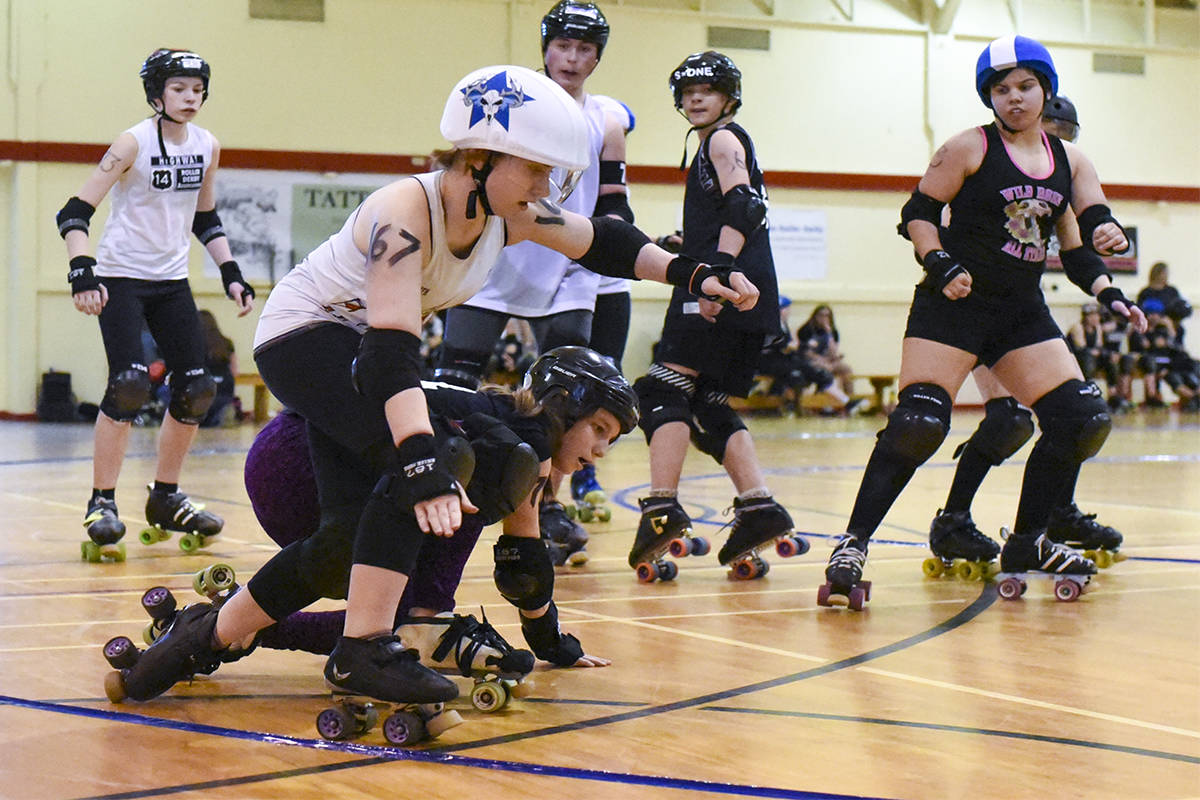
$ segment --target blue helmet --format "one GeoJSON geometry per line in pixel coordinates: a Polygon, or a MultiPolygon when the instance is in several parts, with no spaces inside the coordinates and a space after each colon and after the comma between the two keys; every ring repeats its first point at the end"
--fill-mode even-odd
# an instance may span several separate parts
{"type": "Polygon", "coordinates": [[[1049,51],[1038,41],[1018,34],[993,40],[980,54],[976,67],[976,85],[978,93],[985,106],[991,109],[990,88],[1002,73],[1017,67],[1029,69],[1037,75],[1048,97],[1056,95],[1058,91],[1058,76],[1049,51]]]}

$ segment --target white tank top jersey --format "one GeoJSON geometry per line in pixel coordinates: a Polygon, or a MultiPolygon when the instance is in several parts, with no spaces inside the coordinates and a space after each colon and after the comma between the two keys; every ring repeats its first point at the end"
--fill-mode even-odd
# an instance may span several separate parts
{"type": "MultiPolygon", "coordinates": [[[[465,304],[520,317],[539,317],[571,310],[592,310],[600,276],[584,269],[562,254],[533,242],[525,241],[506,248],[483,289],[465,304]]],[[[592,157],[575,190],[562,204],[563,208],[589,217],[593,215],[599,188],[599,159],[603,144],[606,113],[590,94],[581,109],[588,124],[592,157]]],[[[556,183],[560,171],[555,169],[556,183]]]]}
{"type": "Polygon", "coordinates": [[[214,138],[208,131],[190,123],[186,125],[187,139],[179,146],[165,140],[165,158],[159,143],[157,118],[150,118],[126,130],[137,140],[138,150],[132,165],[114,185],[110,193],[111,210],[97,248],[95,275],[107,277],[124,277],[158,281],[188,278],[188,259],[191,231],[201,185],[212,160],[214,138]]]}
{"type": "MultiPolygon", "coordinates": [[[[259,320],[253,345],[255,349],[287,333],[322,322],[336,322],[353,328],[361,333],[367,331],[366,294],[366,256],[353,243],[353,229],[361,204],[338,232],[313,251],[272,289],[259,320]]],[[[445,243],[445,219],[440,192],[442,171],[413,176],[424,188],[430,214],[430,257],[422,272],[421,313],[423,317],[442,309],[457,305],[472,296],[483,283],[503,248],[506,234],[504,221],[498,217],[488,217],[482,233],[467,257],[461,259],[452,254],[445,243]]]]}
{"type": "MultiPolygon", "coordinates": [[[[632,112],[625,104],[611,97],[602,95],[592,95],[593,99],[599,103],[606,113],[616,118],[621,126],[623,131],[627,134],[634,128],[635,122],[632,112]]],[[[601,276],[597,290],[597,294],[616,294],[629,292],[631,283],[629,279],[606,276],[601,276]]]]}

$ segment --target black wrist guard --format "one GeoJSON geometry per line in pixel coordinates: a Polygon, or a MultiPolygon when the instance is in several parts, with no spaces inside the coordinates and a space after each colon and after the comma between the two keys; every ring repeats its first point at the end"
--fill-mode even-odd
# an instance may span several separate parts
{"type": "Polygon", "coordinates": [[[405,439],[396,446],[397,470],[392,474],[385,474],[376,488],[377,493],[382,486],[384,495],[396,498],[404,509],[410,511],[413,504],[433,498],[458,492],[454,478],[446,468],[439,457],[435,437],[429,434],[415,434],[405,439]]]}
{"type": "Polygon", "coordinates": [[[99,281],[94,274],[93,269],[97,262],[93,257],[86,255],[80,255],[69,260],[70,269],[66,278],[71,285],[72,295],[99,289],[99,281]]]}
{"type": "Polygon", "coordinates": [[[1095,230],[1100,226],[1110,222],[1116,225],[1126,235],[1127,243],[1125,248],[1114,253],[1127,253],[1131,245],[1128,241],[1128,234],[1112,214],[1110,208],[1103,204],[1095,204],[1087,208],[1077,216],[1083,245],[1095,251],[1094,238],[1095,230]]]}
{"type": "Polygon", "coordinates": [[[935,249],[928,252],[921,261],[926,271],[926,277],[923,283],[928,287],[940,292],[956,277],[961,274],[965,274],[966,270],[959,264],[945,250],[935,249]]]}
{"type": "Polygon", "coordinates": [[[1119,302],[1123,304],[1127,309],[1131,310],[1137,306],[1128,299],[1118,287],[1114,286],[1109,286],[1099,292],[1096,296],[1097,301],[1102,304],[1111,311],[1118,316],[1122,316],[1114,308],[1114,303],[1119,302]]]}
{"type": "MultiPolygon", "coordinates": [[[[730,275],[733,270],[733,264],[705,264],[685,255],[680,255],[671,261],[667,268],[666,277],[668,283],[685,289],[692,294],[714,301],[722,300],[719,296],[702,293],[701,286],[708,277],[717,277],[722,285],[730,287],[730,275]]],[[[728,254],[717,254],[726,256],[732,259],[728,254]]]]}
{"type": "Polygon", "coordinates": [[[254,298],[256,295],[253,289],[245,280],[236,261],[230,260],[219,265],[222,282],[226,293],[231,299],[233,296],[230,292],[231,283],[237,282],[243,286],[243,297],[250,299],[254,298]]]}
{"type": "Polygon", "coordinates": [[[547,610],[541,617],[531,618],[521,615],[522,632],[527,643],[538,658],[562,667],[572,666],[585,654],[578,639],[572,635],[560,633],[556,605],[551,601],[547,610]]]}

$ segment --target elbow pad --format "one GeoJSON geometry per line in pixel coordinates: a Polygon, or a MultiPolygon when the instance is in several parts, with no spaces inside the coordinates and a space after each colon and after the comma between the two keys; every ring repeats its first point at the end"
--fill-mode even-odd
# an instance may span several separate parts
{"type": "Polygon", "coordinates": [[[599,185],[626,185],[626,162],[618,160],[601,160],[598,165],[599,169],[599,185]]]}
{"type": "Polygon", "coordinates": [[[208,211],[199,211],[195,212],[192,228],[193,233],[202,244],[206,245],[211,241],[226,235],[223,229],[222,224],[215,208],[208,211]]]}
{"type": "Polygon", "coordinates": [[[901,220],[897,227],[897,233],[904,238],[910,240],[907,228],[910,221],[919,220],[928,222],[937,227],[941,226],[942,213],[945,203],[927,195],[916,189],[912,194],[901,210],[901,220]]]}
{"type": "MultiPolygon", "coordinates": [[[[1128,239],[1127,232],[1113,216],[1109,207],[1103,204],[1095,204],[1087,208],[1081,213],[1077,217],[1084,246],[1094,251],[1093,239],[1095,230],[1102,225],[1111,222],[1121,229],[1128,239]]],[[[1130,247],[1128,244],[1123,250],[1113,252],[1120,253],[1128,252],[1130,247]]]]}
{"type": "Polygon", "coordinates": [[[56,215],[56,221],[60,236],[64,238],[71,230],[79,230],[88,235],[90,220],[95,211],[95,207],[73,195],[56,215]]]}
{"type": "Polygon", "coordinates": [[[739,184],[723,195],[723,222],[747,237],[760,227],[766,217],[767,205],[755,190],[746,184],[739,184]]]}
{"type": "Polygon", "coordinates": [[[630,224],[634,224],[634,214],[628,202],[628,196],[624,191],[599,195],[597,200],[594,213],[595,217],[615,216],[630,224]]]}
{"type": "Polygon", "coordinates": [[[593,229],[593,238],[590,248],[575,261],[590,271],[610,277],[636,279],[635,264],[641,249],[651,241],[643,232],[626,222],[614,218],[601,216],[591,218],[593,229]]]}
{"type": "Polygon", "coordinates": [[[1068,250],[1061,250],[1059,256],[1068,279],[1086,293],[1091,294],[1091,286],[1098,277],[1109,274],[1105,264],[1099,255],[1092,248],[1082,246],[1068,250]]]}

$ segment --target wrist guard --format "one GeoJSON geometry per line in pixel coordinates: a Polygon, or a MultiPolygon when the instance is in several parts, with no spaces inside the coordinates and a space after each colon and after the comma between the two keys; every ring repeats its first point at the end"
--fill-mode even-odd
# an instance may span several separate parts
{"type": "Polygon", "coordinates": [[[402,509],[410,512],[415,503],[446,495],[458,493],[454,478],[439,458],[435,437],[429,434],[415,434],[403,440],[396,448],[397,467],[395,471],[382,477],[375,491],[400,503],[402,509]]]}
{"type": "Polygon", "coordinates": [[[719,296],[702,293],[701,286],[708,277],[717,277],[723,286],[730,287],[729,277],[733,270],[732,257],[727,254],[717,254],[727,256],[731,262],[727,264],[705,264],[697,261],[689,256],[681,255],[672,260],[667,268],[666,277],[668,283],[683,288],[692,294],[714,301],[722,300],[719,296]]]}
{"type": "Polygon", "coordinates": [[[95,258],[87,255],[80,255],[69,260],[70,269],[66,278],[71,285],[72,295],[99,289],[99,281],[94,274],[93,269],[97,262],[95,258]]]}
{"type": "Polygon", "coordinates": [[[219,265],[223,286],[228,297],[233,298],[230,289],[231,285],[235,282],[243,286],[242,296],[252,300],[256,295],[254,290],[245,280],[236,261],[230,260],[219,265]]]}
{"type": "Polygon", "coordinates": [[[935,249],[928,252],[921,261],[926,272],[926,277],[923,283],[928,287],[940,292],[956,277],[967,272],[964,268],[953,259],[944,249],[935,249]]]}
{"type": "Polygon", "coordinates": [[[585,653],[578,639],[572,635],[562,633],[559,629],[556,605],[551,601],[547,610],[541,617],[531,618],[521,615],[522,632],[528,645],[537,657],[561,667],[573,666],[585,653]]]}
{"type": "Polygon", "coordinates": [[[1127,243],[1125,248],[1114,253],[1127,253],[1131,245],[1128,241],[1128,234],[1112,214],[1110,208],[1102,203],[1090,206],[1077,216],[1077,221],[1079,225],[1082,239],[1085,246],[1095,251],[1094,238],[1095,230],[1100,226],[1110,222],[1116,225],[1126,235],[1127,243]]]}
{"type": "Polygon", "coordinates": [[[1123,316],[1114,309],[1114,303],[1119,302],[1123,304],[1127,309],[1131,310],[1136,307],[1136,304],[1129,300],[1117,286],[1109,286],[1099,292],[1096,296],[1097,301],[1101,303],[1118,317],[1123,316]]]}

